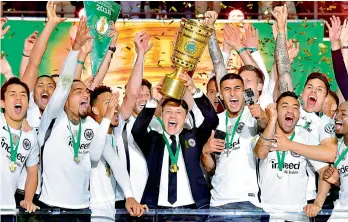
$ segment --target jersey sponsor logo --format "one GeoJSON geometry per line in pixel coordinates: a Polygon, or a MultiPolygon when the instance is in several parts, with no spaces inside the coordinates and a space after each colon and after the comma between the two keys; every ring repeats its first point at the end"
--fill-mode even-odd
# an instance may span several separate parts
{"type": "MultiPolygon", "coordinates": [[[[1,148],[5,150],[8,153],[7,158],[10,159],[10,146],[9,144],[4,141],[6,141],[6,137],[1,137],[0,144],[1,144],[1,148]]],[[[16,159],[22,163],[22,164],[24,163],[26,159],[26,155],[23,155],[23,154],[19,152],[20,153],[17,153],[16,159]]],[[[16,165],[18,165],[17,162],[16,165]]]]}
{"type": "Polygon", "coordinates": [[[240,122],[237,127],[236,131],[237,133],[241,133],[245,125],[245,123],[241,122],[240,122]]]}
{"type": "Polygon", "coordinates": [[[290,152],[292,156],[297,158],[300,157],[301,157],[301,155],[296,153],[297,152],[290,151],[292,152],[290,152]]]}
{"type": "Polygon", "coordinates": [[[344,174],[348,173],[348,166],[344,165],[341,166],[343,167],[338,168],[339,174],[342,175],[340,174],[344,174]]]}
{"type": "Polygon", "coordinates": [[[84,133],[84,137],[88,140],[92,140],[94,136],[94,134],[92,130],[90,129],[86,129],[84,133]]]}
{"type": "Polygon", "coordinates": [[[28,139],[24,139],[22,143],[23,147],[25,150],[29,150],[31,147],[31,143],[28,139]]]}
{"type": "MultiPolygon", "coordinates": [[[[284,163],[283,169],[290,170],[299,170],[300,168],[300,162],[296,163],[284,163]]],[[[274,169],[278,169],[278,163],[275,159],[271,159],[270,161],[271,165],[271,168],[274,169]]]]}
{"type": "Polygon", "coordinates": [[[237,142],[234,142],[233,141],[231,150],[236,150],[240,149],[240,143],[239,138],[237,142]]]}
{"type": "MultiPolygon", "coordinates": [[[[79,150],[79,154],[88,154],[89,152],[89,147],[90,143],[81,143],[80,146],[79,150]]],[[[68,138],[68,144],[71,148],[72,146],[72,140],[70,135],[68,138]]]]}
{"type": "Polygon", "coordinates": [[[326,133],[330,134],[334,134],[335,132],[335,126],[331,123],[329,123],[325,125],[324,129],[326,133]]]}

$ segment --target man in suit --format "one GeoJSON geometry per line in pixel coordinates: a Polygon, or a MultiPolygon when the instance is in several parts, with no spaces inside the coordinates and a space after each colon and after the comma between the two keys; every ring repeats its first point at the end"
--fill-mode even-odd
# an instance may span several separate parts
{"type": "Polygon", "coordinates": [[[180,78],[184,81],[188,91],[191,92],[199,109],[200,109],[204,117],[203,123],[198,127],[189,130],[184,128],[184,122],[187,117],[188,109],[187,103],[183,100],[178,100],[171,98],[165,99],[162,104],[162,118],[159,120],[164,130],[163,134],[157,132],[152,130],[148,132],[147,128],[155,112],[156,107],[163,97],[160,92],[161,88],[161,84],[152,89],[152,99],[148,102],[135,121],[132,131],[133,136],[146,158],[149,172],[149,176],[141,202],[152,208],[200,208],[209,207],[210,196],[208,187],[200,166],[200,156],[204,145],[210,135],[212,130],[215,129],[218,123],[218,118],[209,100],[194,84],[192,79],[186,74],[181,74],[180,78]]]}

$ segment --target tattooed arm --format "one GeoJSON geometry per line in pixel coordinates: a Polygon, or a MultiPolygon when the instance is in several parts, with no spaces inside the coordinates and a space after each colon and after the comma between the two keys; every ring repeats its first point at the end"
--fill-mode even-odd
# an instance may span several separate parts
{"type": "Polygon", "coordinates": [[[277,37],[275,53],[276,65],[279,76],[279,94],[280,94],[287,91],[293,91],[293,86],[292,79],[290,71],[291,71],[291,65],[287,50],[286,39],[286,33],[279,33],[277,37]]]}
{"type": "Polygon", "coordinates": [[[286,29],[288,12],[286,3],[284,6],[276,7],[272,13],[275,18],[277,22],[278,30],[278,34],[276,39],[275,56],[275,60],[277,69],[279,76],[279,92],[280,94],[286,91],[293,91],[293,86],[292,79],[290,71],[291,71],[291,64],[287,49],[287,42],[286,29]]]}
{"type": "Polygon", "coordinates": [[[216,75],[217,83],[219,91],[220,93],[220,81],[225,74],[227,74],[227,72],[223,57],[216,37],[216,33],[214,32],[211,36],[208,43],[209,51],[214,67],[214,71],[216,75]]]}

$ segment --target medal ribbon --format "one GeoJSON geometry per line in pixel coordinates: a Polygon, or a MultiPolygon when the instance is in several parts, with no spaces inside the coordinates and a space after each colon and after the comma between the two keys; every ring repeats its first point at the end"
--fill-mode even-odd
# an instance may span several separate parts
{"type": "MultiPolygon", "coordinates": [[[[336,161],[335,161],[334,165],[337,169],[338,164],[343,160],[348,152],[348,147],[345,147],[345,150],[341,153],[336,161]]],[[[343,142],[345,141],[343,139],[341,143],[342,144],[340,144],[338,153],[340,153],[340,147],[341,147],[343,142]]]]}
{"type": "Polygon", "coordinates": [[[244,106],[243,109],[239,116],[238,117],[233,129],[232,134],[230,140],[229,139],[229,135],[227,131],[228,127],[228,120],[229,118],[226,110],[226,113],[225,111],[226,117],[225,123],[226,127],[226,134],[225,138],[227,147],[227,149],[231,149],[232,148],[232,144],[234,139],[235,133],[239,124],[240,120],[244,110],[244,106]]]}
{"type": "MultiPolygon", "coordinates": [[[[285,156],[286,152],[284,151],[276,151],[277,156],[278,166],[279,171],[282,171],[283,169],[285,158],[285,156]]],[[[289,139],[290,139],[291,142],[293,140],[295,136],[295,132],[294,132],[289,139]]]]}
{"type": "MultiPolygon", "coordinates": [[[[167,138],[164,134],[163,132],[162,136],[165,142],[169,155],[171,163],[171,165],[177,165],[179,154],[179,153],[181,147],[180,142],[178,144],[175,155],[174,155],[169,142],[167,138]]],[[[163,121],[159,118],[157,118],[161,125],[163,129],[164,132],[165,130],[163,121]]]]}
{"type": "Polygon", "coordinates": [[[80,119],[79,126],[79,127],[77,135],[77,140],[75,140],[75,138],[71,129],[70,119],[69,121],[68,119],[70,133],[71,133],[73,149],[74,151],[74,158],[77,158],[78,156],[78,151],[80,146],[81,134],[82,129],[81,131],[82,126],[81,121],[80,119]]]}
{"type": "Polygon", "coordinates": [[[7,127],[10,139],[10,158],[11,162],[16,162],[16,158],[18,151],[19,144],[22,133],[22,129],[20,129],[20,135],[18,140],[15,146],[16,147],[14,147],[12,135],[11,131],[8,125],[7,126],[7,127]]]}

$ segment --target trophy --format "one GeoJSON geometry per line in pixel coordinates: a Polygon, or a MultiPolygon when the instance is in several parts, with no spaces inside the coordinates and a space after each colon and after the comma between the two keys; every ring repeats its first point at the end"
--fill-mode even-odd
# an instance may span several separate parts
{"type": "Polygon", "coordinates": [[[167,96],[180,100],[184,94],[185,90],[185,86],[183,82],[179,79],[179,75],[185,71],[193,75],[193,72],[189,71],[194,71],[199,60],[208,42],[211,35],[214,31],[214,29],[204,25],[192,20],[188,20],[183,18],[181,21],[180,27],[175,45],[173,54],[171,58],[173,64],[175,68],[174,72],[166,75],[163,82],[162,93],[167,96]]]}

